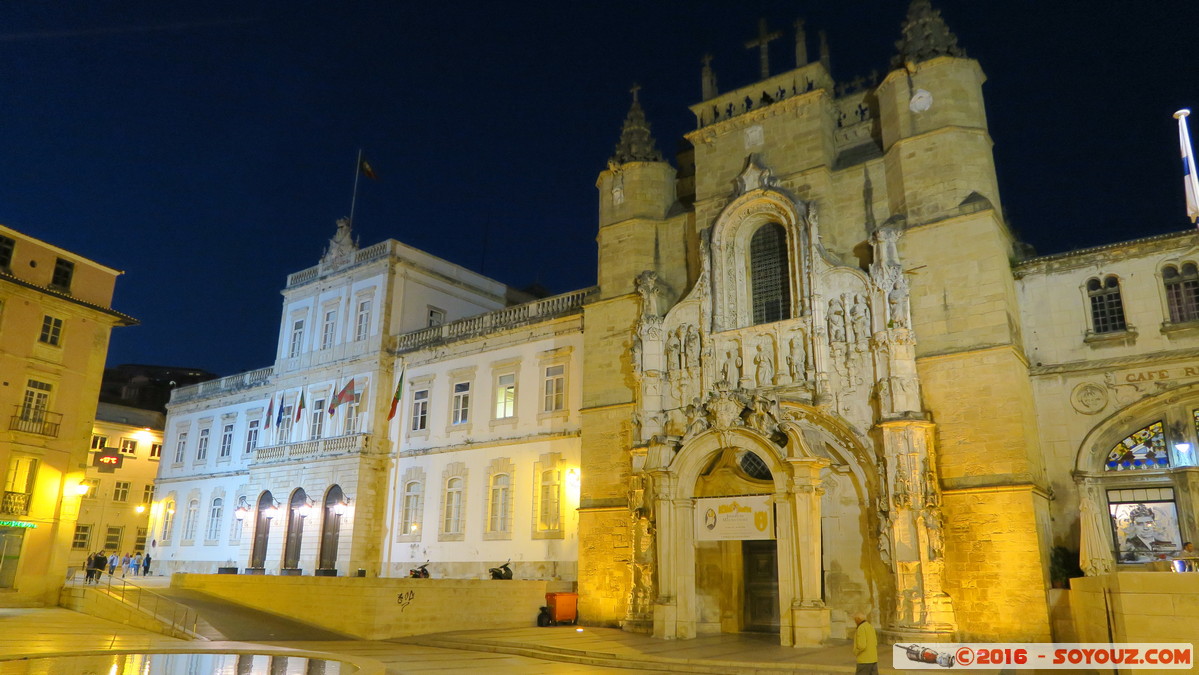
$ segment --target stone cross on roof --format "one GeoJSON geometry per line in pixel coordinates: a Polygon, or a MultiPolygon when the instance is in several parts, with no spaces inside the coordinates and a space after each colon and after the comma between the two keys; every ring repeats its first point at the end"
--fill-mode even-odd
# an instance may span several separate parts
{"type": "Polygon", "coordinates": [[[757,47],[760,52],[761,78],[765,79],[769,77],[769,64],[768,43],[781,37],[781,31],[769,32],[767,26],[767,21],[763,18],[758,21],[758,34],[757,38],[746,42],[746,48],[751,49],[757,47]]]}

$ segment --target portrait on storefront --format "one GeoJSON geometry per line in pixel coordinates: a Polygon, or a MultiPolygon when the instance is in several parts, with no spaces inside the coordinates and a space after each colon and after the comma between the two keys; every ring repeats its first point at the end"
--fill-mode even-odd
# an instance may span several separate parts
{"type": "Polygon", "coordinates": [[[1143,501],[1139,502],[1111,502],[1109,505],[1117,549],[1117,559],[1124,563],[1141,563],[1170,558],[1182,546],[1175,501],[1143,501]]]}

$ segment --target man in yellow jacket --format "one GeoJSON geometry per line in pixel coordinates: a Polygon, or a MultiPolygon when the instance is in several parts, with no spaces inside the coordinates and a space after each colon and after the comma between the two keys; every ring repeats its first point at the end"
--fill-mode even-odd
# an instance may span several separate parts
{"type": "Polygon", "coordinates": [[[878,675],[877,637],[875,629],[868,621],[864,614],[858,613],[853,617],[857,627],[855,631],[853,649],[856,659],[856,675],[878,675]]]}

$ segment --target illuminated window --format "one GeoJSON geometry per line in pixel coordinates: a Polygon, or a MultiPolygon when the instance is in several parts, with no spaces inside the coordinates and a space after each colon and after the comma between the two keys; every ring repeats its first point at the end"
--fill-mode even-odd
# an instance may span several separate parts
{"type": "Polygon", "coordinates": [[[1105,471],[1128,471],[1158,469],[1164,469],[1171,466],[1165,442],[1162,421],[1157,421],[1133,433],[1115,445],[1109,453],[1105,466],[1105,471]]]}
{"type": "Polygon", "coordinates": [[[1093,278],[1088,281],[1086,286],[1090,302],[1092,325],[1092,331],[1097,334],[1126,331],[1127,327],[1122,302],[1121,292],[1118,277],[1111,275],[1103,279],[1093,278]]]}
{"type": "Polygon", "coordinates": [[[113,499],[114,502],[127,502],[131,483],[127,481],[116,481],[114,486],[113,499]]]}
{"type": "Polygon", "coordinates": [[[63,320],[45,314],[39,338],[40,342],[53,346],[60,346],[63,326],[63,320]]]}
{"type": "Polygon", "coordinates": [[[87,487],[87,492],[84,493],[83,498],[89,499],[93,499],[97,497],[100,484],[99,479],[86,479],[81,482],[82,484],[87,487]]]}
{"type": "Polygon", "coordinates": [[[456,425],[463,424],[469,421],[470,387],[470,382],[461,382],[455,384],[453,389],[452,410],[452,424],[456,425]]]}
{"type": "Polygon", "coordinates": [[[1118,559],[1122,563],[1142,563],[1168,559],[1178,554],[1182,545],[1177,508],[1172,487],[1146,487],[1133,489],[1116,489],[1107,491],[1110,517],[1118,559]]]}
{"type": "Polygon", "coordinates": [[[90,548],[91,533],[92,525],[83,525],[77,524],[75,530],[72,542],[72,550],[86,550],[90,548]]]}
{"type": "Polygon", "coordinates": [[[559,364],[546,367],[545,371],[544,390],[543,412],[555,412],[565,410],[565,364],[559,364]]]}
{"type": "Polygon", "coordinates": [[[165,501],[163,504],[163,509],[161,533],[161,539],[165,542],[169,542],[173,534],[173,530],[175,511],[175,501],[165,501]]]}
{"type": "Polygon", "coordinates": [[[1199,270],[1195,263],[1187,262],[1180,267],[1172,265],[1165,266],[1162,271],[1164,288],[1166,293],[1171,323],[1179,323],[1193,321],[1199,319],[1199,270]]]}
{"type": "Polygon", "coordinates": [[[499,376],[497,379],[495,406],[496,404],[495,417],[497,419],[512,418],[515,413],[515,400],[516,394],[515,373],[508,373],[499,376]]]}
{"type": "Polygon", "coordinates": [[[409,536],[419,535],[420,531],[422,503],[422,484],[418,481],[410,481],[405,484],[401,520],[401,534],[409,536]]]}
{"type": "Polygon", "coordinates": [[[103,449],[107,444],[108,440],[108,436],[98,435],[93,435],[91,443],[91,449],[96,450],[103,449]]]}
{"type": "Polygon", "coordinates": [[[768,223],[759,228],[753,235],[750,242],[750,274],[753,316],[753,324],[768,323],[790,318],[790,288],[786,236],[785,228],[776,223],[768,223]]]}
{"type": "Polygon", "coordinates": [[[136,439],[128,438],[122,438],[120,445],[120,453],[126,454],[135,455],[137,450],[137,443],[136,439]]]}
{"type": "Polygon", "coordinates": [[[355,336],[356,341],[361,341],[366,340],[369,334],[372,306],[372,301],[368,299],[359,302],[357,310],[355,336]]]}
{"type": "Polygon", "coordinates": [[[443,510],[443,525],[442,532],[446,534],[462,534],[462,512],[464,479],[460,477],[451,477],[446,483],[443,510]]]}
{"type": "Polygon", "coordinates": [[[150,447],[149,457],[152,459],[157,459],[161,458],[163,448],[163,444],[159,443],[152,443],[150,447]]]}
{"type": "Polygon", "coordinates": [[[422,431],[427,429],[427,420],[428,408],[429,390],[423,389],[414,392],[413,397],[411,417],[411,430],[416,431],[422,431]]]}
{"type": "Polygon", "coordinates": [[[493,474],[490,482],[488,512],[488,533],[510,533],[511,493],[511,477],[507,474],[493,474]]]}

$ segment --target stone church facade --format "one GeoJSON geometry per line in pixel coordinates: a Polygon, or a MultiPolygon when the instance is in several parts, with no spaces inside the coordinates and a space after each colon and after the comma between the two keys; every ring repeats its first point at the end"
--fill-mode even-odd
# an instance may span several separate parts
{"type": "Polygon", "coordinates": [[[1199,388],[1199,235],[1185,233],[1027,260],[1003,217],[982,94],[983,72],[926,0],[913,0],[890,73],[863,88],[836,86],[824,58],[809,63],[801,32],[795,69],[772,75],[764,56],[762,81],[720,94],[708,63],[694,129],[673,167],[658,151],[636,93],[613,157],[599,175],[598,286],[539,301],[392,240],[361,250],[341,231],[319,266],[289,277],[275,366],[178,391],[170,406],[166,446],[151,529],[171,570],[210,571],[222,561],[266,573],[354,572],[397,576],[427,560],[435,576],[479,576],[510,557],[518,576],[577,582],[582,621],[674,638],[748,630],[775,632],[783,645],[810,645],[847,636],[855,612],[870,612],[895,639],[1041,641],[1057,637],[1049,591],[1054,546],[1078,553],[1089,577],[1146,568],[1197,535],[1199,388]],[[282,410],[330,406],[352,377],[359,396],[318,423],[314,413],[268,439],[264,425],[282,410]],[[168,507],[191,502],[218,522],[185,544],[169,536],[168,507]],[[234,457],[200,461],[190,443],[207,428],[212,439],[230,429],[234,457]],[[722,535],[716,521],[726,512],[754,511],[752,536],[722,535]],[[396,416],[387,418],[397,380],[403,384],[396,416]]]}

